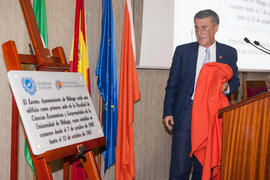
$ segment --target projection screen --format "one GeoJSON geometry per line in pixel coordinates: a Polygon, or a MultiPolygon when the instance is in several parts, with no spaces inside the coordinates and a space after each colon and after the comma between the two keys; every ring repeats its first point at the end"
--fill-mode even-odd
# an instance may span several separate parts
{"type": "Polygon", "coordinates": [[[194,0],[171,0],[167,1],[161,0],[144,0],[141,52],[139,62],[136,67],[143,68],[157,68],[166,69],[170,68],[174,50],[177,45],[196,41],[196,36],[195,38],[193,19],[195,13],[203,9],[211,9],[217,12],[220,18],[219,30],[216,35],[216,41],[227,44],[236,48],[238,52],[238,66],[240,71],[270,71],[270,55],[269,55],[258,50],[243,40],[245,37],[249,38],[252,43],[255,40],[265,47],[270,49],[270,0],[206,0],[202,1],[194,0]]]}

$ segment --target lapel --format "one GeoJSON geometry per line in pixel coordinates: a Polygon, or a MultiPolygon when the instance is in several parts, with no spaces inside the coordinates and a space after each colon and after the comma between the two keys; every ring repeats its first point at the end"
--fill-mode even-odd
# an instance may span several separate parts
{"type": "Polygon", "coordinates": [[[219,63],[224,62],[223,57],[221,51],[221,44],[220,43],[216,41],[216,62],[221,62],[219,63]]]}
{"type": "Polygon", "coordinates": [[[196,70],[197,64],[198,54],[198,50],[199,46],[198,42],[196,42],[192,44],[191,53],[190,61],[191,65],[190,67],[192,68],[190,70],[191,74],[192,77],[191,78],[193,81],[192,85],[193,84],[192,88],[194,86],[195,80],[196,70]]]}
{"type": "Polygon", "coordinates": [[[197,42],[193,44],[191,50],[191,61],[193,70],[192,68],[193,71],[195,69],[196,70],[197,61],[198,55],[198,51],[199,45],[197,42]]]}

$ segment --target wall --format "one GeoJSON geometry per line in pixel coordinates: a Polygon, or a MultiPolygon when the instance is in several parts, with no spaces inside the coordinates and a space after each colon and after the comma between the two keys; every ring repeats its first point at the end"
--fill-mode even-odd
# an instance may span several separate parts
{"type": "MultiPolygon", "coordinates": [[[[164,95],[165,82],[168,75],[168,71],[151,70],[138,70],[138,74],[142,98],[135,106],[134,134],[136,171],[136,179],[167,179],[169,162],[170,147],[169,136],[165,131],[161,120],[162,110],[162,103],[164,95]]],[[[48,37],[49,49],[59,46],[63,46],[67,58],[69,58],[74,25],[74,18],[75,0],[71,1],[61,0],[53,1],[47,0],[48,37]]],[[[0,11],[0,26],[1,30],[0,39],[1,44],[9,40],[14,40],[19,53],[29,54],[28,44],[30,40],[20,5],[19,0],[5,0],[1,2],[0,11]]],[[[6,74],[6,69],[1,49],[0,54],[0,115],[1,124],[0,129],[0,141],[2,144],[0,147],[0,160],[2,164],[0,171],[1,179],[9,179],[10,157],[11,109],[11,94],[6,74]]],[[[99,96],[96,84],[95,68],[98,57],[101,26],[101,0],[92,0],[90,1],[85,1],[87,32],[89,51],[91,78],[92,95],[95,106],[98,112],[98,104],[99,96]]],[[[115,32],[117,68],[119,78],[120,60],[120,55],[124,9],[124,1],[118,0],[113,0],[115,32]]],[[[29,167],[24,160],[24,137],[22,125],[20,123],[19,152],[19,180],[26,180],[32,179],[32,173],[29,167]]],[[[132,3],[136,12],[134,14],[135,30],[136,36],[140,35],[142,4],[141,0],[132,3]]],[[[61,165],[63,161],[55,161],[51,163],[54,179],[61,179],[62,175],[61,165]]],[[[106,180],[114,179],[114,165],[104,174],[102,169],[102,177],[106,180]]],[[[140,38],[137,38],[137,56],[139,55],[140,45],[140,38]]]]}
{"type": "MultiPolygon", "coordinates": [[[[141,100],[135,104],[134,134],[135,152],[136,180],[163,180],[168,179],[168,173],[170,157],[170,136],[164,129],[161,118],[165,87],[169,71],[167,70],[147,70],[137,69],[141,93],[141,100]]],[[[59,0],[55,1],[47,0],[48,38],[50,49],[60,45],[63,46],[67,59],[69,56],[73,34],[75,1],[59,0]]],[[[19,53],[29,53],[28,44],[30,41],[26,26],[20,5],[19,0],[2,0],[0,8],[0,45],[9,40],[15,40],[19,53]]],[[[2,51],[0,51],[0,119],[1,123],[0,130],[0,142],[2,143],[0,147],[0,161],[2,165],[0,172],[1,179],[9,179],[10,158],[11,100],[11,95],[6,74],[6,69],[2,51]]],[[[98,57],[101,26],[101,0],[85,0],[87,33],[89,52],[91,79],[92,95],[95,106],[98,112],[98,105],[99,95],[96,83],[95,68],[98,57]]],[[[114,17],[116,48],[117,70],[119,78],[120,60],[120,55],[124,9],[124,0],[112,0],[114,9],[114,17]]],[[[26,180],[32,179],[32,173],[29,167],[24,160],[24,137],[21,124],[20,126],[19,149],[19,180],[26,180]]],[[[137,57],[139,57],[142,13],[142,5],[143,0],[132,0],[135,9],[134,16],[136,40],[137,57]]],[[[61,179],[62,175],[61,165],[63,161],[56,161],[51,163],[54,179],[61,179]]],[[[240,73],[241,79],[259,79],[264,78],[266,73],[240,73]]],[[[108,180],[114,179],[114,165],[104,174],[101,170],[103,179],[108,180]]],[[[239,100],[241,99],[241,95],[239,95],[239,100]]]]}

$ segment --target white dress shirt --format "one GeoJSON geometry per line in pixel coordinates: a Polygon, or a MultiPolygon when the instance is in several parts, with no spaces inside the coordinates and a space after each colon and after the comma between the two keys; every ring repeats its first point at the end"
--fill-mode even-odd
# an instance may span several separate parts
{"type": "MultiPolygon", "coordinates": [[[[194,97],[195,89],[197,81],[200,71],[203,66],[203,63],[205,59],[206,53],[206,48],[202,46],[199,46],[198,50],[198,54],[196,70],[196,74],[195,78],[194,89],[193,94],[191,98],[193,101],[194,97]]],[[[210,53],[209,62],[216,62],[216,42],[215,42],[208,48],[210,49],[210,53]]],[[[225,93],[225,94],[229,94],[230,93],[230,89],[228,85],[228,88],[225,93]]]]}

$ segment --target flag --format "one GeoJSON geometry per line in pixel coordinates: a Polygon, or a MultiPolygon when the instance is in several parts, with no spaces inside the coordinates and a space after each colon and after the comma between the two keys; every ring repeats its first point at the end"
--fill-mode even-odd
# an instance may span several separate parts
{"type": "Polygon", "coordinates": [[[48,48],[48,43],[47,28],[47,24],[46,9],[46,5],[45,0],[34,0],[33,5],[33,9],[35,17],[38,27],[43,43],[43,44],[45,48],[48,48]]]}
{"type": "Polygon", "coordinates": [[[103,150],[104,164],[104,172],[108,168],[115,163],[115,151],[116,141],[117,119],[117,81],[116,64],[115,47],[114,28],[113,15],[112,0],[102,0],[102,29],[99,56],[96,69],[97,81],[98,86],[102,100],[103,104],[102,113],[102,122],[104,134],[106,141],[106,146],[103,150]]]}
{"type": "Polygon", "coordinates": [[[87,87],[90,94],[91,96],[90,80],[89,61],[88,50],[88,46],[86,28],[85,18],[84,7],[84,0],[76,0],[75,19],[74,31],[74,35],[72,45],[70,56],[70,64],[71,66],[70,71],[73,72],[80,72],[82,75],[85,81],[87,87]]]}
{"type": "Polygon", "coordinates": [[[119,99],[117,135],[116,155],[115,180],[133,180],[135,177],[135,166],[134,143],[133,132],[134,110],[134,103],[140,99],[140,93],[138,79],[136,70],[135,59],[135,39],[134,34],[131,3],[130,0],[126,0],[122,39],[121,60],[120,78],[119,99]]]}
{"type": "MultiPolygon", "coordinates": [[[[85,19],[84,4],[84,0],[76,0],[75,16],[74,33],[70,55],[70,71],[73,72],[79,72],[82,74],[90,95],[91,95],[90,80],[89,61],[87,36],[85,19]]],[[[72,179],[75,180],[85,179],[88,177],[87,176],[83,167],[80,162],[81,161],[77,161],[72,164],[72,179]]]]}
{"type": "Polygon", "coordinates": [[[28,144],[27,139],[25,139],[25,147],[24,152],[25,158],[30,167],[36,176],[36,173],[33,162],[30,151],[28,144]]]}
{"type": "MultiPolygon", "coordinates": [[[[48,43],[47,28],[47,24],[46,9],[46,5],[45,0],[34,0],[33,5],[33,9],[35,17],[37,24],[41,37],[43,44],[45,48],[48,48],[48,43]]],[[[25,158],[27,162],[35,174],[36,176],[36,174],[33,162],[31,156],[30,150],[28,145],[27,138],[25,141],[25,147],[24,152],[25,158]]]]}

